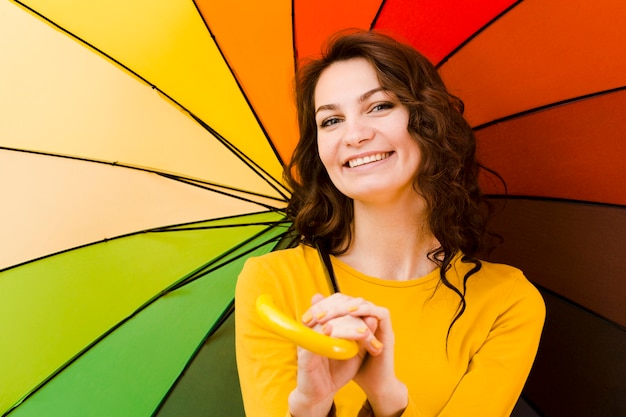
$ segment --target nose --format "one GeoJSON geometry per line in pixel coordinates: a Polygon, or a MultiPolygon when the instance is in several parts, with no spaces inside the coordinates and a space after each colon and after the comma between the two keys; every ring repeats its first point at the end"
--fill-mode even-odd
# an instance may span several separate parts
{"type": "Polygon", "coordinates": [[[364,142],[372,139],[374,134],[374,129],[361,117],[355,117],[344,120],[344,128],[343,143],[347,146],[358,146],[364,142]]]}

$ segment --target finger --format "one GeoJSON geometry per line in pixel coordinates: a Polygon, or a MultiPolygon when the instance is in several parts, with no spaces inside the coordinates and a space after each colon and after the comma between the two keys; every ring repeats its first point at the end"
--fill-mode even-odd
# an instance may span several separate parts
{"type": "Polygon", "coordinates": [[[349,315],[353,312],[359,309],[360,305],[367,302],[361,298],[355,298],[339,293],[335,293],[330,296],[321,298],[317,295],[313,297],[314,304],[302,315],[302,321],[311,327],[318,323],[325,323],[338,317],[349,315]]]}
{"type": "Polygon", "coordinates": [[[358,317],[362,319],[364,323],[368,326],[371,336],[365,340],[365,347],[371,355],[376,356],[381,354],[386,344],[390,349],[393,345],[394,337],[391,325],[390,315],[388,309],[380,307],[368,302],[360,304],[360,305],[350,313],[353,317],[358,317]]]}
{"type": "Polygon", "coordinates": [[[372,333],[364,321],[360,318],[348,316],[343,316],[331,320],[325,323],[316,325],[315,328],[320,328],[322,332],[336,338],[360,341],[369,338],[372,333]]]}
{"type": "Polygon", "coordinates": [[[312,297],[311,304],[315,304],[319,302],[325,298],[322,294],[318,293],[312,297]]]}
{"type": "Polygon", "coordinates": [[[322,302],[326,297],[319,293],[312,296],[311,303],[312,307],[307,310],[302,316],[302,322],[312,328],[317,324],[319,320],[323,318],[327,314],[326,311],[327,309],[322,302]]]}
{"type": "Polygon", "coordinates": [[[350,310],[350,315],[354,316],[363,317],[372,317],[376,318],[380,322],[388,322],[390,318],[389,310],[386,308],[377,306],[369,302],[364,302],[355,307],[350,310]]]}
{"type": "Polygon", "coordinates": [[[383,352],[385,343],[374,335],[379,329],[379,320],[388,320],[389,316],[387,309],[375,305],[360,298],[354,298],[338,293],[322,299],[314,297],[317,302],[303,317],[303,321],[311,328],[316,329],[321,333],[337,338],[357,341],[360,347],[375,357],[383,352]]]}
{"type": "Polygon", "coordinates": [[[369,339],[368,339],[366,344],[365,347],[368,352],[369,353],[373,356],[377,356],[381,354],[382,353],[385,346],[373,333],[369,339]]]}

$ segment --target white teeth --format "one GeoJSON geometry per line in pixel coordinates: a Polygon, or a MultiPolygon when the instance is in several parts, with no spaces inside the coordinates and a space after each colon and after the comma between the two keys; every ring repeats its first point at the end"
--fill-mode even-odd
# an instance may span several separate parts
{"type": "Polygon", "coordinates": [[[379,161],[385,159],[390,156],[390,152],[387,152],[383,153],[379,153],[374,155],[366,156],[362,158],[358,158],[351,160],[347,161],[350,168],[352,168],[373,162],[379,161]]]}

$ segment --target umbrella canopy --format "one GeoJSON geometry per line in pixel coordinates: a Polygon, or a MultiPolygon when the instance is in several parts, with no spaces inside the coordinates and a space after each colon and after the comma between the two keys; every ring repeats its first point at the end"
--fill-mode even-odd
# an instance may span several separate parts
{"type": "MultiPolygon", "coordinates": [[[[330,34],[347,27],[374,28],[391,33],[419,48],[437,65],[450,89],[465,101],[467,117],[477,132],[481,162],[503,175],[511,197],[494,224],[508,242],[493,257],[522,267],[543,292],[549,308],[545,337],[526,393],[531,403],[548,416],[604,408],[606,415],[619,415],[619,375],[624,375],[625,315],[622,257],[626,227],[625,153],[626,54],[620,53],[625,37],[626,6],[620,1],[544,0],[467,2],[462,0],[312,1],[241,2],[116,0],[92,1],[0,1],[0,38],[2,43],[0,151],[3,204],[0,209],[0,328],[6,340],[0,346],[0,414],[15,416],[181,415],[242,414],[232,359],[232,301],[237,273],[246,257],[273,251],[288,228],[283,211],[288,193],[280,181],[283,162],[288,160],[297,138],[291,83],[297,59],[317,54],[322,41],[330,34]],[[564,356],[560,339],[571,336],[577,348],[564,356]]],[[[502,192],[487,175],[482,183],[497,203],[502,192]]]]}

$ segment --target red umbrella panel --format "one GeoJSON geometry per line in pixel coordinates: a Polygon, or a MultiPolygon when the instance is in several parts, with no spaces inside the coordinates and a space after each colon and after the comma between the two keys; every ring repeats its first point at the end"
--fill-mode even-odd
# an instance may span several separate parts
{"type": "MultiPolygon", "coordinates": [[[[548,321],[539,356],[525,392],[526,400],[544,415],[620,415],[624,388],[615,383],[624,372],[626,310],[623,280],[626,222],[625,153],[626,56],[623,52],[626,5],[618,0],[469,1],[455,0],[320,1],[232,2],[146,0],[94,2],[27,0],[0,3],[0,35],[5,65],[0,66],[0,100],[4,117],[0,130],[0,166],[4,194],[0,265],[0,328],[12,340],[0,349],[0,415],[220,415],[243,415],[233,360],[231,306],[237,270],[248,256],[272,250],[287,228],[282,210],[289,194],[280,181],[283,163],[288,160],[297,139],[292,83],[297,60],[316,55],[325,37],[343,28],[376,28],[414,45],[436,64],[450,89],[465,102],[466,116],[476,130],[481,162],[503,175],[510,196],[492,225],[506,240],[492,258],[520,266],[543,291],[548,307],[548,321]]],[[[496,203],[504,202],[498,181],[485,174],[482,185],[496,203]]]]}

